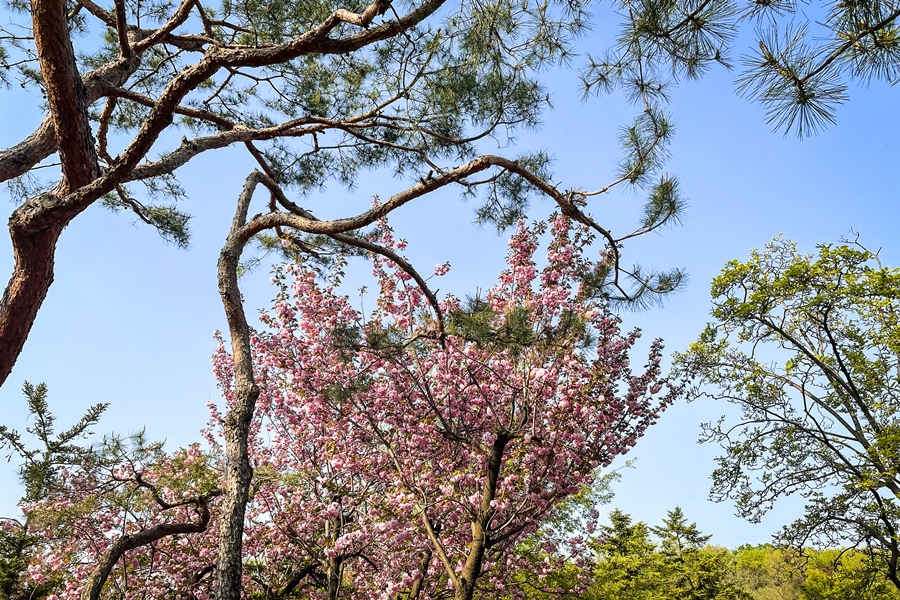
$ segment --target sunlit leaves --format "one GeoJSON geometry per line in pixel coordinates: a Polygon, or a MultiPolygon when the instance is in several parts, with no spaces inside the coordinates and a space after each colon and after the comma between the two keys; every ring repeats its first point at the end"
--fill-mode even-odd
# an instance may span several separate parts
{"type": "Polygon", "coordinates": [[[653,103],[667,100],[667,88],[681,77],[698,78],[716,63],[728,66],[727,57],[732,42],[736,34],[737,7],[731,0],[691,0],[679,2],[672,0],[650,0],[639,2],[617,2],[618,10],[626,20],[615,44],[599,59],[593,57],[583,75],[586,92],[605,91],[618,87],[624,88],[634,102],[653,103]]]}
{"type": "Polygon", "coordinates": [[[32,502],[43,499],[54,490],[59,476],[59,472],[64,466],[77,463],[89,454],[89,450],[74,442],[90,435],[90,428],[96,425],[108,404],[97,404],[89,408],[79,421],[63,432],[57,433],[54,426],[56,418],[49,409],[47,398],[47,386],[42,383],[35,386],[25,381],[23,391],[27,399],[29,413],[35,420],[33,425],[26,428],[26,432],[37,439],[43,447],[30,449],[19,433],[4,426],[0,426],[0,448],[8,449],[24,461],[20,469],[20,476],[25,487],[24,501],[32,502]]]}
{"type": "Polygon", "coordinates": [[[685,207],[685,202],[680,194],[678,180],[674,178],[664,175],[651,191],[648,201],[645,205],[641,225],[644,229],[655,229],[661,226],[678,224],[685,207]]]}
{"type": "MultiPolygon", "coordinates": [[[[744,57],[745,70],[738,82],[740,92],[762,103],[767,108],[767,121],[777,129],[796,133],[800,138],[813,135],[836,120],[836,107],[847,101],[848,78],[857,79],[866,84],[875,79],[893,83],[897,80],[900,61],[897,20],[900,16],[900,7],[894,2],[848,0],[832,4],[827,18],[822,24],[827,37],[813,36],[808,33],[808,23],[780,25],[775,20],[759,31],[758,52],[744,57]]],[[[790,4],[775,4],[775,10],[792,12],[794,7],[790,4]]],[[[751,10],[751,17],[759,13],[751,10]]]]}
{"type": "Polygon", "coordinates": [[[776,129],[805,138],[836,122],[836,107],[847,100],[848,78],[867,83],[875,79],[895,83],[900,75],[899,7],[895,1],[853,0],[825,4],[828,16],[818,23],[821,33],[807,35],[809,20],[785,23],[783,18],[796,12],[794,0],[761,0],[749,2],[741,9],[732,1],[696,1],[653,0],[641,2],[624,2],[619,5],[620,14],[626,19],[616,44],[592,57],[582,75],[586,93],[606,93],[617,88],[624,89],[633,102],[652,104],[669,101],[669,87],[680,77],[697,78],[717,62],[730,68],[728,57],[740,22],[757,21],[758,49],[743,57],[744,69],[737,82],[739,92],[763,105],[767,112],[767,121],[776,129]]]}
{"type": "Polygon", "coordinates": [[[667,146],[671,139],[674,129],[668,116],[660,111],[649,109],[640,114],[629,127],[622,129],[620,136],[621,142],[624,152],[624,156],[619,166],[619,175],[633,184],[646,184],[648,176],[655,173],[661,166],[664,160],[668,158],[668,150],[667,146]]]}
{"type": "Polygon", "coordinates": [[[179,183],[171,175],[156,178],[149,178],[142,181],[148,192],[149,200],[158,200],[151,204],[145,204],[132,197],[123,185],[116,193],[109,194],[101,198],[101,204],[106,208],[116,212],[123,209],[130,211],[141,221],[155,229],[163,239],[181,248],[188,248],[190,237],[189,222],[191,217],[170,201],[184,195],[179,183]],[[165,203],[168,199],[171,203],[165,203]]]}
{"type": "Polygon", "coordinates": [[[881,266],[877,256],[857,245],[820,246],[816,256],[799,254],[795,244],[778,238],[744,262],[732,261],[712,283],[714,322],[677,362],[687,375],[696,379],[695,393],[733,402],[742,412],[736,425],[723,420],[704,424],[703,439],[721,444],[724,452],[713,475],[713,498],[734,500],[740,514],[756,522],[779,497],[802,492],[807,499],[806,515],[782,531],[784,541],[801,545],[815,541],[826,546],[847,543],[871,545],[873,561],[889,565],[898,551],[890,531],[897,523],[898,473],[896,466],[899,442],[896,405],[900,396],[896,342],[900,304],[900,271],[881,266]]]}

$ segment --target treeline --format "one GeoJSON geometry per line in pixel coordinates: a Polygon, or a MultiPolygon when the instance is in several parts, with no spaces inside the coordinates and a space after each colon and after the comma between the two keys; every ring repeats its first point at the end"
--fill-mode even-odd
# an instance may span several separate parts
{"type": "MultiPolygon", "coordinates": [[[[574,600],[899,600],[900,593],[874,565],[867,552],[851,549],[810,549],[779,548],[770,544],[743,545],[734,550],[708,543],[712,536],[701,533],[694,522],[689,524],[682,510],[676,506],[658,526],[650,526],[619,510],[610,513],[609,525],[602,526],[589,544],[591,551],[578,569],[573,565],[550,580],[551,586],[546,586],[547,579],[535,578],[531,581],[527,573],[521,572],[511,587],[518,595],[523,589],[528,600],[548,600],[552,598],[568,598],[574,600]],[[546,585],[540,588],[531,584],[540,580],[546,585]],[[585,591],[576,591],[580,585],[589,585],[585,591]]],[[[57,579],[36,587],[19,587],[25,574],[27,547],[38,541],[0,528],[0,598],[47,598],[60,588],[61,581],[57,579]]],[[[305,598],[305,594],[289,594],[290,598],[305,598]]]]}
{"type": "Polygon", "coordinates": [[[701,533],[694,522],[689,524],[682,510],[678,507],[670,511],[660,526],[650,526],[619,510],[612,511],[608,526],[601,527],[591,546],[593,552],[584,569],[572,568],[555,582],[560,587],[529,590],[527,597],[534,600],[573,596],[581,600],[890,600],[900,598],[898,591],[884,575],[876,569],[869,553],[853,549],[810,549],[779,548],[770,544],[741,546],[733,550],[709,543],[712,536],[701,533]],[[585,577],[592,581],[587,591],[575,595],[562,590],[573,590],[585,577]]]}

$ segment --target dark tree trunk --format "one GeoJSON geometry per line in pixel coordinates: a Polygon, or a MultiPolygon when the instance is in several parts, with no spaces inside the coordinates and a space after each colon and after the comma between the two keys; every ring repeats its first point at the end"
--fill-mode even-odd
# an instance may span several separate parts
{"type": "Polygon", "coordinates": [[[35,45],[42,73],[62,167],[63,180],[58,191],[60,195],[64,195],[93,181],[99,173],[99,165],[87,112],[87,93],[78,71],[74,51],[68,29],[66,9],[66,0],[31,0],[35,45]]]}
{"type": "Polygon", "coordinates": [[[3,156],[10,161],[11,175],[50,150],[49,130],[52,129],[62,165],[63,179],[52,194],[46,194],[31,199],[14,211],[9,221],[9,226],[14,255],[14,268],[0,304],[0,386],[7,379],[23,347],[38,312],[53,280],[54,257],[56,244],[63,229],[84,207],[62,207],[60,199],[75,189],[87,185],[98,176],[99,167],[87,112],[87,92],[77,69],[74,51],[68,29],[65,0],[32,0],[31,5],[35,46],[45,85],[50,113],[50,122],[43,125],[28,148],[13,148],[3,156]]]}
{"type": "Polygon", "coordinates": [[[505,447],[511,439],[507,436],[501,433],[497,437],[491,449],[485,475],[485,484],[477,518],[471,523],[472,539],[469,545],[469,553],[459,578],[459,585],[454,588],[454,600],[472,600],[475,592],[475,584],[480,576],[485,552],[489,545],[487,529],[495,511],[491,504],[496,497],[498,483],[505,447]]]}

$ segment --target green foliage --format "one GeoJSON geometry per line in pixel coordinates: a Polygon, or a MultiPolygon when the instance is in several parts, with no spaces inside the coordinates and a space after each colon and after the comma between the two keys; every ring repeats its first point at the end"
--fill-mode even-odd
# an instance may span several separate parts
{"type": "Polygon", "coordinates": [[[689,523],[680,508],[670,511],[660,526],[651,527],[641,522],[634,522],[629,515],[617,509],[609,515],[609,524],[600,528],[592,543],[595,558],[590,589],[580,594],[562,592],[574,588],[576,582],[588,575],[571,563],[555,576],[553,592],[544,588],[523,586],[530,600],[544,600],[561,595],[583,600],[899,600],[900,593],[881,571],[874,569],[867,553],[852,549],[801,550],[775,547],[770,544],[755,546],[746,545],[732,550],[708,544],[711,536],[702,534],[694,523],[689,523]]]}
{"type": "MultiPolygon", "coordinates": [[[[819,39],[808,31],[808,22],[778,26],[775,22],[762,32],[758,45],[759,52],[744,58],[746,71],[739,81],[739,91],[751,98],[758,100],[767,108],[767,120],[779,129],[794,130],[801,138],[835,122],[835,108],[848,99],[846,80],[848,76],[858,78],[867,83],[874,79],[895,83],[900,73],[900,43],[897,25],[900,9],[895,1],[866,2],[851,1],[827,4],[827,17],[818,29],[825,35],[819,39]]],[[[793,13],[796,6],[777,2],[771,7],[793,13]]],[[[768,3],[758,2],[750,6],[763,7],[768,3]]]]}
{"type": "Polygon", "coordinates": [[[606,93],[620,87],[634,99],[651,104],[668,101],[669,89],[680,77],[697,78],[717,63],[730,68],[729,53],[741,22],[756,21],[759,51],[742,57],[744,69],[738,79],[738,92],[761,103],[767,110],[767,121],[778,129],[806,137],[835,122],[835,108],[847,100],[848,79],[896,83],[900,74],[900,39],[897,22],[900,17],[900,7],[895,0],[867,2],[856,1],[824,3],[798,15],[795,0],[754,0],[741,6],[731,0],[674,2],[670,0],[644,0],[640,2],[615,2],[625,21],[614,46],[601,55],[592,57],[582,76],[586,93],[606,93]],[[810,24],[815,24],[817,30],[810,32],[810,24]]]}
{"type": "MultiPolygon", "coordinates": [[[[188,248],[190,237],[188,224],[191,217],[179,210],[175,204],[145,204],[137,200],[128,193],[124,186],[120,186],[117,193],[104,195],[100,200],[103,207],[116,212],[122,209],[131,210],[139,220],[155,228],[162,238],[181,248],[188,248]]],[[[184,193],[177,181],[171,176],[146,179],[142,182],[147,190],[150,200],[183,197],[184,193]]]]}
{"type": "Polygon", "coordinates": [[[795,130],[801,139],[821,129],[826,125],[835,123],[835,107],[848,99],[847,87],[841,80],[839,71],[819,68],[814,48],[808,41],[807,26],[788,26],[782,31],[775,29],[767,30],[759,43],[760,56],[746,59],[749,70],[738,82],[738,92],[762,103],[767,108],[767,122],[774,125],[776,129],[795,130]]]}
{"type": "Polygon", "coordinates": [[[719,443],[725,451],[713,476],[712,498],[734,500],[740,514],[755,521],[781,496],[801,492],[807,499],[805,516],[782,530],[780,540],[799,547],[811,543],[831,548],[848,543],[858,548],[900,588],[895,562],[900,553],[895,532],[900,519],[900,470],[898,460],[900,444],[900,377],[900,270],[885,268],[874,254],[857,245],[820,246],[817,257],[797,253],[795,244],[778,238],[744,264],[733,260],[712,283],[714,322],[677,362],[684,376],[694,378],[694,393],[732,402],[742,410],[742,420],[735,425],[722,421],[704,424],[703,440],[719,443]]]}
{"type": "Polygon", "coordinates": [[[667,568],[666,578],[670,594],[676,597],[696,599],[736,598],[738,594],[726,584],[724,575],[728,560],[727,552],[718,552],[713,548],[704,548],[712,535],[702,535],[695,523],[688,524],[681,508],[676,506],[674,510],[669,511],[661,526],[650,528],[660,542],[659,551],[666,560],[667,568]]]}
{"type": "MultiPolygon", "coordinates": [[[[25,381],[23,391],[27,398],[28,410],[35,423],[25,430],[40,442],[41,448],[29,449],[18,432],[0,424],[0,448],[11,450],[8,459],[15,453],[23,462],[18,472],[26,490],[21,502],[35,502],[45,498],[52,492],[58,480],[60,469],[66,466],[81,463],[93,455],[91,449],[79,446],[76,442],[90,435],[90,428],[98,422],[107,405],[97,404],[89,408],[78,422],[63,432],[55,433],[55,418],[49,409],[46,385],[42,383],[35,386],[25,381]]],[[[30,533],[30,520],[19,521],[14,519],[0,518],[0,598],[11,600],[38,600],[50,594],[60,582],[54,579],[35,587],[30,584],[26,572],[30,550],[41,541],[30,533]]]]}
{"type": "Polygon", "coordinates": [[[550,323],[520,306],[509,310],[499,326],[493,325],[498,321],[494,309],[477,295],[467,299],[466,303],[449,313],[448,332],[472,342],[491,347],[511,351],[516,355],[531,347],[562,347],[563,340],[576,339],[582,347],[590,346],[593,340],[584,320],[571,311],[564,311],[550,323]]]}
{"type": "Polygon", "coordinates": [[[40,542],[39,538],[28,533],[26,526],[17,521],[0,519],[4,521],[0,527],[0,597],[4,600],[39,600],[51,594],[61,582],[59,578],[54,578],[39,585],[34,586],[25,575],[27,571],[29,551],[40,542]]]}
{"type": "Polygon", "coordinates": [[[667,175],[662,175],[659,182],[652,189],[648,200],[644,208],[644,214],[641,228],[654,229],[662,225],[680,224],[680,218],[686,208],[686,204],[679,192],[679,183],[677,179],[672,178],[667,175]]]}
{"type": "Polygon", "coordinates": [[[615,598],[626,600],[634,600],[650,597],[660,588],[662,563],[655,551],[655,545],[650,538],[650,529],[642,522],[633,523],[630,516],[617,509],[609,515],[610,524],[602,527],[593,549],[598,558],[595,572],[596,582],[587,596],[590,600],[611,600],[615,598]]]}
{"type": "Polygon", "coordinates": [[[26,428],[26,432],[37,438],[43,447],[35,449],[28,449],[17,431],[9,429],[0,424],[0,447],[11,451],[7,459],[16,453],[23,461],[19,474],[25,489],[24,502],[34,502],[47,496],[57,480],[59,468],[68,465],[77,464],[91,454],[91,450],[78,445],[74,442],[90,435],[90,428],[97,423],[109,404],[99,403],[89,408],[79,421],[68,429],[57,434],[54,428],[55,418],[50,411],[47,401],[47,386],[42,383],[36,386],[25,381],[22,392],[26,395],[29,413],[34,419],[34,425],[26,428]]]}
{"type": "Polygon", "coordinates": [[[777,548],[770,545],[742,546],[733,552],[734,559],[732,581],[748,593],[753,600],[894,600],[900,597],[900,593],[883,574],[871,569],[871,563],[865,553],[844,549],[815,550],[807,548],[800,552],[794,549],[777,548]]]}
{"type": "Polygon", "coordinates": [[[610,515],[610,525],[602,528],[599,539],[594,548],[598,558],[595,570],[596,583],[585,597],[591,600],[636,599],[681,600],[743,600],[749,597],[729,581],[733,560],[727,549],[707,545],[711,535],[702,535],[695,524],[689,524],[680,508],[675,507],[659,527],[648,527],[643,522],[633,523],[629,516],[617,510],[610,515]]]}
{"type": "Polygon", "coordinates": [[[800,587],[803,597],[809,600],[861,600],[899,598],[900,594],[895,587],[875,570],[865,554],[832,549],[806,553],[805,578],[800,587]]]}
{"type": "MultiPolygon", "coordinates": [[[[570,538],[584,535],[585,523],[594,523],[599,515],[598,508],[610,502],[613,496],[611,485],[620,478],[619,471],[611,471],[598,478],[590,485],[586,485],[577,493],[555,507],[539,530],[529,537],[514,550],[520,558],[526,558],[538,570],[537,566],[544,562],[550,550],[564,548],[570,538]]],[[[573,590],[582,583],[584,575],[583,568],[568,561],[564,568],[540,578],[526,571],[518,572],[510,583],[510,587],[518,587],[524,591],[527,598],[545,600],[549,600],[563,595],[574,596],[573,590]]]]}
{"type": "Polygon", "coordinates": [[[734,561],[730,580],[741,589],[746,591],[754,600],[789,600],[800,597],[800,588],[804,575],[800,567],[804,564],[799,558],[799,553],[793,549],[776,548],[769,544],[754,546],[744,545],[733,551],[734,561]]]}

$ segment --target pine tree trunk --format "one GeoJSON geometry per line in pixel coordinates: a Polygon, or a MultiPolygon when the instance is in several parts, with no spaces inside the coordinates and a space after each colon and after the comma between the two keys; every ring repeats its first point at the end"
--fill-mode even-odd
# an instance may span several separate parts
{"type": "Polygon", "coordinates": [[[24,345],[54,277],[54,258],[56,245],[62,226],[45,228],[35,233],[28,231],[20,218],[21,206],[9,221],[14,255],[14,269],[0,303],[0,365],[0,386],[8,378],[24,345]]]}
{"type": "Polygon", "coordinates": [[[234,401],[225,418],[224,427],[226,462],[224,484],[224,500],[222,505],[215,593],[216,600],[240,600],[242,589],[242,555],[244,523],[253,471],[249,459],[249,432],[259,390],[254,378],[250,342],[250,329],[246,317],[238,284],[238,264],[246,239],[241,237],[241,229],[246,222],[249,203],[258,180],[256,172],[249,177],[239,198],[237,209],[227,241],[220,255],[218,270],[219,290],[230,331],[235,374],[234,401]]]}

